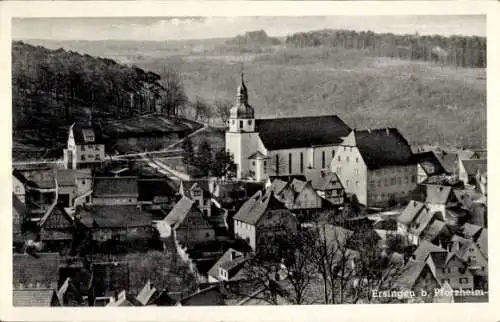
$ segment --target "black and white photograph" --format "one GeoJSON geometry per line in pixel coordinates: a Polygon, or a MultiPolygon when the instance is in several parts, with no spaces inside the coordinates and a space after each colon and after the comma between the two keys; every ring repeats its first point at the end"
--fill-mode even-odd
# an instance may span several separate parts
{"type": "Polygon", "coordinates": [[[11,22],[12,178],[12,306],[17,307],[127,307],[251,306],[425,303],[489,303],[487,169],[487,15],[412,15],[228,16],[13,18],[11,22]]]}

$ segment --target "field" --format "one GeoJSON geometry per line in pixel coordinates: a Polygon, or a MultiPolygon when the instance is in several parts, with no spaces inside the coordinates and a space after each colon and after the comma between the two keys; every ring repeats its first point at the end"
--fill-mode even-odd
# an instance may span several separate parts
{"type": "MultiPolygon", "coordinates": [[[[153,43],[142,44],[133,42],[116,44],[108,50],[104,42],[85,42],[85,50],[91,55],[109,56],[119,61],[159,73],[165,65],[173,65],[179,72],[190,100],[200,97],[210,103],[217,99],[233,100],[243,62],[250,103],[254,106],[258,117],[295,116],[336,114],[353,128],[371,128],[391,126],[399,128],[412,145],[428,144],[444,146],[486,147],[486,73],[485,69],[457,68],[431,63],[372,57],[361,50],[351,50],[331,48],[288,48],[282,45],[248,49],[225,46],[222,41],[213,41],[158,43],[156,47],[153,43]]],[[[42,43],[49,48],[62,47],[73,50],[83,46],[67,42],[54,45],[42,43]]]]}

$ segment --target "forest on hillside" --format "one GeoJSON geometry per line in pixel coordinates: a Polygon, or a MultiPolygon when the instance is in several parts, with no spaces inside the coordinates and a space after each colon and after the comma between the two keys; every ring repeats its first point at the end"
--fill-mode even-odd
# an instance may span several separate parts
{"type": "Polygon", "coordinates": [[[349,30],[320,30],[315,31],[295,33],[286,37],[285,42],[288,46],[303,47],[317,47],[321,46],[334,47],[340,47],[346,49],[368,49],[374,55],[379,57],[383,56],[408,60],[418,60],[439,62],[443,64],[465,67],[486,68],[486,37],[453,36],[449,37],[437,35],[397,35],[390,33],[375,33],[371,31],[364,31],[360,32],[349,30]]]}

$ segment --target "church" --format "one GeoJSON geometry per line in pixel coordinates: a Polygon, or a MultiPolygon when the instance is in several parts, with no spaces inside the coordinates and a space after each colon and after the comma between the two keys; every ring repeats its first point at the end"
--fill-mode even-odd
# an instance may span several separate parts
{"type": "Polygon", "coordinates": [[[339,117],[332,115],[308,117],[299,117],[268,119],[255,119],[255,109],[249,104],[247,88],[242,73],[240,86],[238,86],[235,105],[230,109],[229,127],[226,133],[226,150],[233,155],[236,166],[236,178],[241,179],[247,179],[259,181],[265,180],[270,176],[303,175],[307,168],[328,168],[335,154],[335,149],[352,130],[339,117]]]}
{"type": "Polygon", "coordinates": [[[397,129],[378,129],[359,131],[351,128],[335,115],[265,119],[255,119],[255,109],[249,104],[247,88],[242,74],[240,84],[237,89],[235,105],[230,110],[229,126],[225,136],[226,150],[233,155],[236,166],[236,178],[243,180],[265,181],[270,177],[304,175],[307,169],[328,169],[337,174],[347,192],[356,194],[361,203],[368,206],[383,206],[393,199],[405,199],[416,186],[416,163],[409,144],[397,129]]]}

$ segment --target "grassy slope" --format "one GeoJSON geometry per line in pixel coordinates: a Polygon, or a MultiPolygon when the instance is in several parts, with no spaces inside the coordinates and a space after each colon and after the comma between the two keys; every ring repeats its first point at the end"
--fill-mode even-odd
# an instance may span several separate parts
{"type": "MultiPolygon", "coordinates": [[[[159,44],[156,51],[153,44],[148,43],[147,49],[139,54],[124,50],[128,45],[113,48],[113,57],[120,60],[121,50],[128,63],[133,63],[142,68],[158,71],[166,64],[174,64],[181,74],[188,96],[192,99],[198,95],[210,102],[218,98],[233,99],[241,68],[238,61],[245,60],[245,71],[251,104],[255,107],[258,117],[267,117],[301,115],[337,114],[352,127],[361,128],[391,126],[397,126],[412,144],[460,145],[477,147],[486,145],[486,85],[484,69],[463,69],[436,65],[431,63],[413,62],[370,57],[366,52],[319,48],[298,49],[281,47],[267,48],[259,52],[271,52],[267,54],[238,53],[233,47],[233,53],[221,47],[220,42],[191,42],[185,47],[176,42],[170,45],[159,44]]],[[[94,52],[104,54],[103,44],[95,44],[94,52]]]]}

